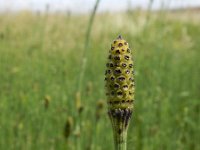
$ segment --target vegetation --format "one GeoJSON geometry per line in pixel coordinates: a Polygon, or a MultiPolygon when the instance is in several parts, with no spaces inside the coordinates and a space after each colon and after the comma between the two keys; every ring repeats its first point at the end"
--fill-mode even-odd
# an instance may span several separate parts
{"type": "Polygon", "coordinates": [[[85,36],[89,18],[88,15],[73,16],[69,14],[32,14],[28,12],[23,12],[16,14],[1,14],[0,19],[0,150],[62,150],[66,149],[73,150],[83,149],[102,150],[114,150],[112,128],[107,114],[106,99],[104,88],[104,73],[108,50],[112,40],[121,33],[135,52],[135,80],[136,84],[134,109],[128,132],[127,150],[173,150],[199,150],[200,128],[199,124],[200,106],[200,95],[199,91],[200,87],[199,77],[200,71],[200,37],[200,22],[192,17],[187,19],[188,12],[170,13],[159,12],[151,15],[146,23],[146,14],[140,11],[134,12],[128,11],[127,13],[111,14],[106,13],[97,15],[94,21],[87,51],[85,55],[86,60],[85,71],[82,81],[82,92],[78,92],[79,76],[81,72],[80,67],[84,50],[85,36]]]}
{"type": "Polygon", "coordinates": [[[127,136],[128,128],[133,109],[134,93],[135,88],[134,83],[134,60],[132,55],[135,55],[129,47],[128,42],[123,39],[121,35],[119,35],[117,39],[116,38],[112,44],[111,43],[111,48],[109,51],[108,58],[106,66],[107,68],[105,72],[105,91],[107,98],[108,109],[108,113],[112,126],[113,130],[115,150],[127,150],[126,146],[127,140],[127,136]]]}

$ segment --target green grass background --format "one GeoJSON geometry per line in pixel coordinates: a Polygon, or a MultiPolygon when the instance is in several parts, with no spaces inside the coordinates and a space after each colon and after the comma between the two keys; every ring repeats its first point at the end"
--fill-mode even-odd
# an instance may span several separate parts
{"type": "Polygon", "coordinates": [[[109,48],[113,40],[120,34],[126,39],[134,52],[136,89],[135,96],[135,107],[128,134],[128,150],[200,150],[200,72],[200,22],[196,19],[187,18],[187,12],[182,12],[178,15],[171,13],[154,13],[147,22],[145,19],[146,14],[140,12],[132,12],[111,14],[107,13],[96,15],[94,23],[91,32],[91,36],[86,56],[87,61],[82,82],[81,101],[84,110],[79,114],[76,108],[79,76],[82,70],[81,64],[84,48],[85,35],[88,24],[89,15],[66,15],[54,14],[38,15],[27,12],[23,12],[16,14],[1,14],[0,19],[0,150],[91,150],[110,150],[114,148],[113,143],[111,125],[107,115],[106,100],[104,92],[104,79],[105,65],[109,48]],[[73,118],[68,139],[64,136],[64,129],[66,122],[71,116],[73,118]],[[98,101],[103,102],[102,111],[97,110],[98,101]],[[49,99],[49,106],[45,109],[45,99],[49,99]],[[100,113],[100,119],[96,119],[97,112],[100,113]]]}

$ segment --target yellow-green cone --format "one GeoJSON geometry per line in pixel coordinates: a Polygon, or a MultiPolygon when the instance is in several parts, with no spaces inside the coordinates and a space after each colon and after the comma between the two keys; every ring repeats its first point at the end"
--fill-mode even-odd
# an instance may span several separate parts
{"type": "Polygon", "coordinates": [[[117,150],[126,150],[126,141],[127,131],[129,123],[132,113],[134,97],[134,78],[133,61],[132,54],[127,42],[120,36],[111,44],[111,48],[109,52],[108,61],[106,65],[107,68],[105,73],[106,91],[108,107],[108,113],[111,120],[112,125],[114,134],[115,148],[117,150]]]}

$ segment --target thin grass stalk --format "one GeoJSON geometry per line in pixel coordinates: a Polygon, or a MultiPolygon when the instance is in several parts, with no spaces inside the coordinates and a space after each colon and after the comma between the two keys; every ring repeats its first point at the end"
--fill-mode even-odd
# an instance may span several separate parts
{"type": "Polygon", "coordinates": [[[150,18],[152,14],[152,8],[154,1],[155,0],[150,0],[148,6],[146,18],[146,27],[148,25],[150,18]]]}
{"type": "Polygon", "coordinates": [[[78,82],[78,91],[80,91],[81,93],[82,87],[82,82],[84,75],[87,62],[87,52],[89,48],[89,42],[91,33],[92,27],[94,20],[95,15],[98,7],[99,5],[100,0],[96,0],[96,3],[95,4],[89,20],[88,25],[88,26],[85,37],[84,49],[81,62],[81,67],[80,71],[81,70],[78,82]]]}
{"type": "MultiPolygon", "coordinates": [[[[82,82],[84,75],[87,62],[87,52],[89,48],[89,43],[92,27],[94,20],[95,15],[99,4],[100,0],[96,0],[96,3],[95,4],[92,12],[88,23],[88,27],[86,33],[85,40],[85,44],[83,52],[82,57],[80,68],[80,72],[78,82],[78,92],[80,93],[80,97],[81,99],[82,83],[82,82]]],[[[78,127],[80,134],[81,132],[81,115],[77,114],[77,129],[78,127]]],[[[81,138],[76,138],[76,150],[80,150],[81,148],[81,138]]]]}

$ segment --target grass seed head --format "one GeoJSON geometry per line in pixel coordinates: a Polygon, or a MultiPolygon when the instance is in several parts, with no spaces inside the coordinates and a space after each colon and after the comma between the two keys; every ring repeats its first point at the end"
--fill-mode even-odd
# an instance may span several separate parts
{"type": "Polygon", "coordinates": [[[78,93],[77,91],[75,100],[76,110],[77,110],[79,114],[81,114],[84,108],[81,101],[81,96],[79,91],[78,93]]]}
{"type": "Polygon", "coordinates": [[[72,117],[68,117],[66,123],[65,122],[64,132],[64,136],[67,140],[69,136],[70,136],[74,122],[73,123],[73,118],[72,117]]]}
{"type": "Polygon", "coordinates": [[[50,104],[51,98],[49,95],[46,95],[44,98],[44,105],[45,109],[48,109],[50,104]]]}

